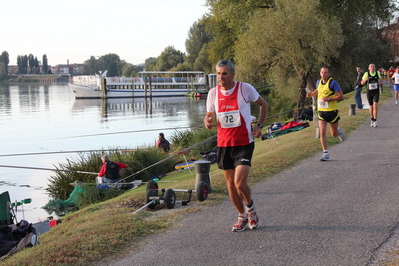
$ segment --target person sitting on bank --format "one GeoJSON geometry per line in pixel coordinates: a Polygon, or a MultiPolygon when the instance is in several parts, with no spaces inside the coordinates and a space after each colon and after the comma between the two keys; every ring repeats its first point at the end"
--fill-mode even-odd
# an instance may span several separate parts
{"type": "Polygon", "coordinates": [[[127,167],[127,165],[123,163],[110,161],[108,155],[103,155],[101,158],[103,164],[100,171],[98,175],[99,178],[101,178],[103,183],[115,183],[120,181],[121,174],[127,167]]]}
{"type": "Polygon", "coordinates": [[[156,147],[160,147],[158,148],[163,149],[164,152],[167,153],[170,151],[170,144],[168,140],[166,140],[163,133],[159,133],[158,137],[158,141],[157,142],[156,147]]]}

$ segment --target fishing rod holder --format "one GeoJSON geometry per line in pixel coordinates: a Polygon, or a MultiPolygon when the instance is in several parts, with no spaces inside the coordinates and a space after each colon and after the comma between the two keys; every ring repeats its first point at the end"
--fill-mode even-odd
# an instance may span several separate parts
{"type": "Polygon", "coordinates": [[[209,188],[206,182],[200,180],[196,186],[196,190],[176,189],[170,189],[172,188],[164,189],[158,189],[158,184],[155,180],[151,180],[147,183],[146,190],[146,194],[145,198],[146,204],[134,212],[133,214],[135,214],[147,207],[150,209],[154,209],[161,204],[165,204],[166,208],[170,209],[174,208],[176,203],[180,203],[184,206],[188,204],[191,199],[192,193],[196,193],[198,201],[203,201],[207,199],[209,191],[209,188]],[[187,194],[186,199],[179,201],[176,200],[176,196],[175,192],[186,192],[187,194]]]}

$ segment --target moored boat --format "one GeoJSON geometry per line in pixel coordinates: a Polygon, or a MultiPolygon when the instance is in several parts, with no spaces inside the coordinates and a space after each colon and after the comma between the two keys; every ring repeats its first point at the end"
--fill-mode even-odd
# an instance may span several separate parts
{"type": "Polygon", "coordinates": [[[170,71],[166,72],[156,71],[144,71],[138,73],[138,77],[106,77],[106,71],[102,75],[80,76],[74,76],[71,83],[69,85],[74,94],[76,99],[87,98],[117,98],[140,97],[165,97],[184,96],[191,92],[202,92],[206,91],[206,77],[203,72],[197,71],[170,71]]]}

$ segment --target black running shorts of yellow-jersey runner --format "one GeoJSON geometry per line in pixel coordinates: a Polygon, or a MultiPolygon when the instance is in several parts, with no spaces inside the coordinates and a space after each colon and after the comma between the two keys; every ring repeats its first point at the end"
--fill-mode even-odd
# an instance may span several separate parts
{"type": "Polygon", "coordinates": [[[226,147],[217,147],[217,160],[218,168],[224,170],[235,169],[239,165],[246,165],[251,166],[251,161],[254,149],[254,142],[251,142],[250,144],[242,146],[226,147]]]}
{"type": "Polygon", "coordinates": [[[318,114],[318,118],[321,120],[323,120],[331,124],[336,123],[340,120],[339,114],[337,109],[333,111],[319,111],[318,114]]]}

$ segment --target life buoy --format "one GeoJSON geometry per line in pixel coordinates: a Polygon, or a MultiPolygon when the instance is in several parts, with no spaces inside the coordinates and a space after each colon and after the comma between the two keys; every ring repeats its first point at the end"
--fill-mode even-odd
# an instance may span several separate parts
{"type": "Polygon", "coordinates": [[[136,83],[138,80],[138,78],[133,79],[135,80],[136,83]]]}
{"type": "Polygon", "coordinates": [[[116,79],[114,78],[110,79],[113,81],[116,81],[116,79]]]}

